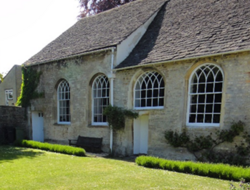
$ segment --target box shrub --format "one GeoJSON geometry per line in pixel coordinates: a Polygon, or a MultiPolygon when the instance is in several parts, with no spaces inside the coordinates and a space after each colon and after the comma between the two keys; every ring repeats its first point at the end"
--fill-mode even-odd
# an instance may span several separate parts
{"type": "Polygon", "coordinates": [[[86,156],[86,154],[85,150],[81,148],[64,145],[55,144],[43,143],[35,141],[29,140],[19,140],[14,143],[14,145],[24,147],[39,149],[48,151],[60,153],[72,155],[81,156],[86,156]]]}
{"type": "Polygon", "coordinates": [[[205,163],[186,161],[176,161],[159,158],[148,156],[141,156],[136,158],[136,163],[140,166],[148,167],[153,168],[158,168],[166,170],[174,171],[178,172],[194,174],[194,175],[207,176],[209,177],[222,179],[240,181],[243,177],[248,183],[250,180],[250,168],[248,167],[245,168],[241,167],[232,166],[224,164],[217,164],[205,163]]]}

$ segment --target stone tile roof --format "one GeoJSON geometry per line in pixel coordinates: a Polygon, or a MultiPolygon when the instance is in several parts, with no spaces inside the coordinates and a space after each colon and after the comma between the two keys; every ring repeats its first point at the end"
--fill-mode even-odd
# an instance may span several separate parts
{"type": "Polygon", "coordinates": [[[157,11],[162,7],[166,0],[137,0],[137,1],[129,3],[118,8],[113,9],[99,14],[95,16],[88,17],[80,20],[74,25],[56,39],[49,44],[43,49],[38,53],[25,62],[24,65],[33,65],[39,63],[47,62],[72,56],[91,51],[113,46],[118,44],[125,39],[134,31],[143,24],[157,11]]]}
{"type": "Polygon", "coordinates": [[[250,4],[249,0],[170,0],[162,9],[149,27],[148,31],[144,35],[138,44],[131,53],[117,68],[167,61],[203,56],[220,53],[248,49],[250,49],[250,4]]]}

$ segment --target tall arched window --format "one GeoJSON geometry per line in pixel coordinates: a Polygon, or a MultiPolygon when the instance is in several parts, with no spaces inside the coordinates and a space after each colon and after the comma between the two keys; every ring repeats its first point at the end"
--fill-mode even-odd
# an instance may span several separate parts
{"type": "Polygon", "coordinates": [[[204,64],[195,70],[190,77],[189,84],[189,96],[187,124],[196,125],[204,125],[219,126],[220,121],[221,107],[222,98],[223,80],[224,76],[221,68],[216,65],[212,64],[204,64]]]}
{"type": "Polygon", "coordinates": [[[71,123],[69,122],[71,121],[70,114],[70,87],[67,81],[65,80],[63,80],[59,83],[57,91],[58,101],[58,123],[65,124],[71,123]]]}
{"type": "Polygon", "coordinates": [[[134,107],[138,109],[144,109],[151,108],[149,109],[156,108],[163,108],[164,104],[164,81],[162,76],[158,73],[154,71],[148,71],[141,75],[138,79],[135,85],[134,94],[134,107]]]}
{"type": "Polygon", "coordinates": [[[108,78],[104,75],[100,75],[95,78],[95,79],[92,86],[92,124],[95,125],[100,125],[107,124],[107,120],[105,115],[103,115],[103,109],[109,105],[109,83],[108,78]]]}

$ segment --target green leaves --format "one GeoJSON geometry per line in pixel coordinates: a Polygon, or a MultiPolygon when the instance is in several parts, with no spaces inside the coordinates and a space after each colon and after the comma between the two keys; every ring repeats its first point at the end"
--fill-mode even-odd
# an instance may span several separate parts
{"type": "Polygon", "coordinates": [[[195,156],[197,160],[202,161],[207,161],[216,163],[220,162],[221,163],[228,163],[236,165],[246,165],[246,157],[250,152],[250,136],[246,131],[242,137],[245,139],[245,144],[243,143],[239,146],[235,145],[236,149],[235,151],[223,151],[217,152],[212,149],[224,142],[233,142],[235,137],[240,135],[244,130],[244,123],[240,121],[236,122],[233,122],[229,130],[222,130],[215,132],[215,135],[211,134],[204,136],[195,136],[192,140],[188,135],[185,130],[180,134],[171,130],[165,132],[165,138],[168,142],[168,143],[174,147],[185,147],[191,153],[195,156]]]}
{"type": "Polygon", "coordinates": [[[54,152],[55,152],[72,155],[81,156],[85,156],[86,154],[84,149],[70,146],[64,145],[55,144],[43,143],[35,141],[29,140],[22,140],[20,141],[16,141],[15,144],[17,146],[33,148],[38,149],[54,152]]]}
{"type": "Polygon", "coordinates": [[[44,97],[44,93],[40,93],[36,91],[36,89],[39,83],[40,77],[42,74],[42,72],[38,72],[31,68],[27,68],[23,67],[22,70],[22,78],[21,93],[19,97],[18,96],[17,105],[19,106],[26,107],[30,106],[30,100],[33,99],[37,98],[44,97]]]}
{"type": "Polygon", "coordinates": [[[109,105],[104,109],[103,114],[107,116],[107,119],[109,123],[109,126],[116,130],[119,130],[124,129],[125,125],[125,118],[129,118],[133,119],[138,117],[138,113],[136,113],[132,111],[122,108],[115,106],[113,106],[109,105]]]}
{"type": "Polygon", "coordinates": [[[141,156],[136,158],[136,161],[137,165],[152,168],[158,168],[166,170],[175,171],[177,172],[188,173],[196,175],[205,176],[222,179],[231,180],[239,180],[243,177],[246,181],[250,181],[250,168],[245,168],[233,166],[222,164],[217,164],[203,163],[187,161],[176,161],[159,158],[148,156],[141,156]]]}

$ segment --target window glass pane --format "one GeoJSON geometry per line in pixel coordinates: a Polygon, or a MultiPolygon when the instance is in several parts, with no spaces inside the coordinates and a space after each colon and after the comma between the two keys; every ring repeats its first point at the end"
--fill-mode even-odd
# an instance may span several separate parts
{"type": "Polygon", "coordinates": [[[195,121],[196,115],[194,114],[190,114],[189,121],[190,123],[194,123],[195,121]]]}
{"type": "Polygon", "coordinates": [[[197,91],[197,85],[195,84],[191,86],[191,93],[196,93],[197,91]]]}
{"type": "Polygon", "coordinates": [[[151,107],[151,105],[152,99],[150,98],[151,99],[147,99],[147,107],[151,107]]]}
{"type": "Polygon", "coordinates": [[[141,93],[141,98],[145,98],[146,96],[146,90],[142,90],[141,93]]]}
{"type": "Polygon", "coordinates": [[[155,90],[153,90],[153,97],[158,97],[159,90],[157,89],[155,90]]]}
{"type": "Polygon", "coordinates": [[[152,89],[153,86],[151,81],[148,81],[147,89],[152,89]]]}
{"type": "Polygon", "coordinates": [[[203,123],[204,115],[202,114],[198,114],[197,117],[197,122],[199,123],[203,123]]]}
{"type": "Polygon", "coordinates": [[[219,72],[216,77],[216,81],[223,81],[223,77],[221,72],[219,72]]]}
{"type": "Polygon", "coordinates": [[[204,111],[204,105],[198,105],[198,113],[203,113],[204,111]]]}
{"type": "Polygon", "coordinates": [[[135,100],[135,107],[141,107],[140,102],[142,101],[138,100],[135,100]]]}
{"type": "Polygon", "coordinates": [[[222,92],[222,83],[216,83],[215,86],[215,92],[222,92]]]}
{"type": "Polygon", "coordinates": [[[214,77],[213,72],[209,72],[207,78],[207,82],[214,82],[214,77]]]}
{"type": "Polygon", "coordinates": [[[206,79],[204,73],[202,73],[199,78],[199,81],[197,82],[201,83],[205,83],[206,81],[206,79]]]}
{"type": "Polygon", "coordinates": [[[144,81],[141,86],[141,89],[148,89],[146,87],[146,83],[144,81]]]}
{"type": "Polygon", "coordinates": [[[206,97],[207,97],[206,102],[209,103],[213,103],[214,101],[214,94],[207,94],[206,97]]]}
{"type": "Polygon", "coordinates": [[[145,99],[141,99],[141,107],[146,107],[146,103],[145,99]]]}
{"type": "Polygon", "coordinates": [[[199,95],[198,98],[198,103],[205,103],[205,95],[199,95]]]}
{"type": "Polygon", "coordinates": [[[158,104],[158,99],[153,99],[153,106],[157,106],[158,104]]]}
{"type": "Polygon", "coordinates": [[[152,94],[152,90],[148,90],[147,93],[147,97],[149,98],[153,97],[152,94]]]}
{"type": "Polygon", "coordinates": [[[191,103],[197,103],[197,95],[192,95],[191,98],[191,103]]]}
{"type": "Polygon", "coordinates": [[[164,95],[164,89],[160,89],[160,95],[157,96],[159,97],[163,97],[164,95]]]}
{"type": "Polygon", "coordinates": [[[209,106],[207,103],[206,108],[206,113],[212,113],[213,111],[213,105],[210,104],[209,106]]]}
{"type": "Polygon", "coordinates": [[[195,105],[191,105],[191,109],[190,112],[192,113],[196,113],[197,109],[196,111],[197,106],[195,105]]]}
{"type": "Polygon", "coordinates": [[[198,87],[198,92],[200,93],[204,93],[205,91],[205,84],[201,83],[203,84],[199,84],[198,87]]]}
{"type": "Polygon", "coordinates": [[[207,83],[206,92],[213,92],[213,83],[209,83],[208,85],[207,83]]]}
{"type": "Polygon", "coordinates": [[[220,121],[220,114],[214,114],[213,119],[213,123],[219,123],[220,121]]]}
{"type": "Polygon", "coordinates": [[[221,104],[214,104],[214,113],[220,113],[221,108],[221,104]]]}
{"type": "Polygon", "coordinates": [[[215,102],[221,102],[221,100],[222,94],[215,94],[215,102]]]}
{"type": "Polygon", "coordinates": [[[159,98],[159,106],[164,106],[164,96],[163,98],[159,98]]]}
{"type": "Polygon", "coordinates": [[[206,114],[205,117],[205,123],[212,123],[212,114],[206,114]]]}

